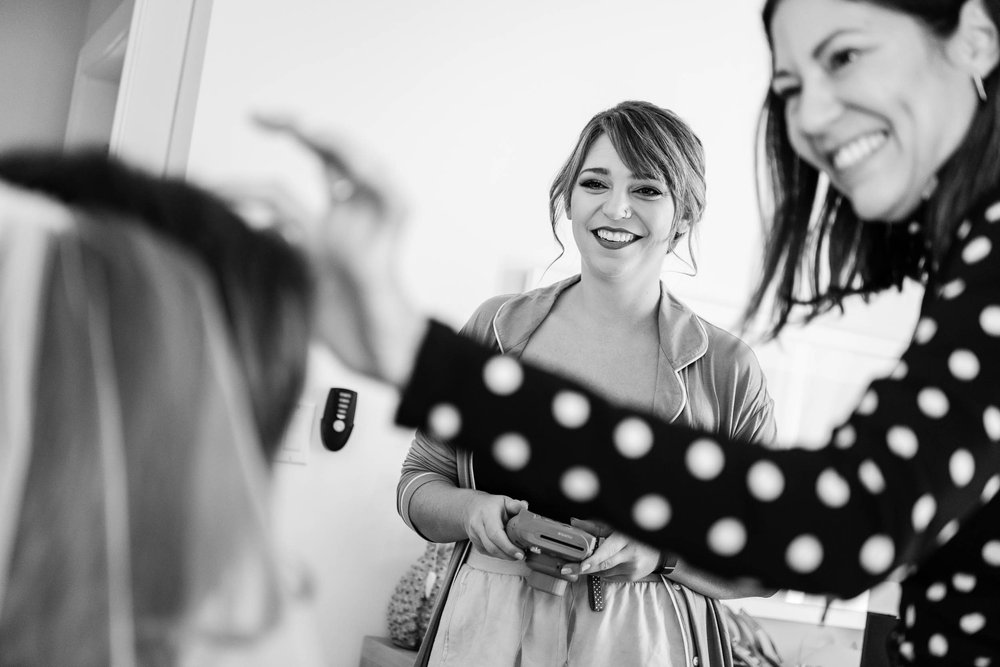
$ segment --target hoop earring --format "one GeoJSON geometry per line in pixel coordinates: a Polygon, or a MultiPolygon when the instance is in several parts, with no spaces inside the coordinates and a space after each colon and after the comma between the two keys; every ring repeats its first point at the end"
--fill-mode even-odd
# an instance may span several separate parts
{"type": "Polygon", "coordinates": [[[972,80],[979,98],[980,102],[986,102],[988,99],[983,80],[981,76],[977,73],[972,73],[972,80]]]}

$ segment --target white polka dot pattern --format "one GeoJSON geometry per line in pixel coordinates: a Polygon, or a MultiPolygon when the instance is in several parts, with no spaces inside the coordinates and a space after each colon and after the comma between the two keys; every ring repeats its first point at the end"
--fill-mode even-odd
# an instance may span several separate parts
{"type": "Polygon", "coordinates": [[[916,619],[916,613],[914,605],[909,605],[906,609],[904,616],[905,616],[905,625],[909,628],[915,627],[916,619]]]}
{"type": "Polygon", "coordinates": [[[931,522],[936,512],[937,508],[936,502],[931,494],[923,494],[914,505],[912,512],[912,521],[914,529],[919,532],[923,532],[931,522]]]}
{"type": "Polygon", "coordinates": [[[918,405],[921,411],[928,417],[935,419],[939,419],[945,416],[949,409],[949,403],[944,393],[939,388],[929,387],[920,391],[918,395],[918,405]]]}
{"type": "Polygon", "coordinates": [[[841,449],[846,449],[851,447],[856,441],[856,430],[850,425],[846,425],[837,430],[834,440],[836,446],[841,449]]]}
{"type": "Polygon", "coordinates": [[[961,241],[968,237],[972,227],[971,221],[966,219],[962,222],[957,231],[957,236],[961,241]]]}
{"type": "Polygon", "coordinates": [[[739,553],[744,548],[746,541],[746,531],[742,523],[733,518],[725,518],[719,520],[712,525],[708,533],[708,545],[717,554],[721,556],[733,556],[739,553]]]}
{"type": "Polygon", "coordinates": [[[1000,306],[992,305],[983,309],[980,316],[980,325],[984,333],[993,336],[1000,336],[1000,306]]]}
{"type": "Polygon", "coordinates": [[[599,481],[594,472],[587,468],[581,466],[577,466],[566,471],[561,478],[560,485],[563,494],[569,499],[575,502],[587,502],[594,499],[598,495],[600,486],[599,481]]]}
{"type": "Polygon", "coordinates": [[[1000,219],[1000,201],[987,208],[984,215],[986,220],[991,223],[995,222],[1000,219]]]}
{"type": "Polygon", "coordinates": [[[939,582],[934,584],[927,588],[926,596],[929,601],[938,602],[945,598],[947,590],[945,584],[939,582]]]}
{"type": "Polygon", "coordinates": [[[834,469],[830,468],[823,471],[817,478],[816,491],[819,500],[825,505],[832,508],[840,508],[847,504],[850,498],[850,488],[847,482],[834,469]]]}
{"type": "Polygon", "coordinates": [[[903,642],[899,647],[899,651],[902,656],[911,661],[915,660],[915,653],[913,644],[909,642],[903,642]]]}
{"type": "Polygon", "coordinates": [[[992,659],[988,657],[977,657],[973,663],[974,667],[991,667],[992,663],[992,659]]]}
{"type": "Polygon", "coordinates": [[[640,498],[633,506],[632,517],[635,523],[645,530],[652,531],[660,530],[668,524],[672,516],[671,506],[667,500],[660,495],[650,494],[640,498]]]}
{"type": "Polygon", "coordinates": [[[752,496],[763,502],[770,502],[780,497],[784,489],[785,483],[784,477],[780,469],[770,461],[762,460],[752,465],[747,474],[747,484],[752,496]]]}
{"type": "Polygon", "coordinates": [[[966,264],[974,264],[986,258],[990,253],[992,249],[992,245],[989,239],[985,237],[979,237],[969,242],[962,250],[962,257],[966,264]]]}
{"type": "Polygon", "coordinates": [[[717,477],[723,469],[725,462],[722,450],[716,442],[707,438],[701,438],[692,442],[687,451],[685,460],[689,472],[696,478],[703,481],[709,481],[717,477]]]}
{"type": "Polygon", "coordinates": [[[937,325],[935,321],[927,317],[924,317],[919,320],[914,337],[916,343],[923,345],[927,343],[933,338],[937,331],[937,325]]]}
{"type": "Polygon", "coordinates": [[[563,427],[569,429],[575,429],[584,425],[590,417],[590,405],[588,399],[580,393],[569,391],[561,391],[555,396],[552,407],[555,420],[563,427]]]}
{"type": "Polygon", "coordinates": [[[515,433],[507,433],[497,438],[493,446],[493,456],[499,465],[510,471],[518,471],[523,469],[529,461],[531,456],[531,449],[529,443],[522,435],[515,433]]]}
{"type": "Polygon", "coordinates": [[[879,494],[885,489],[885,483],[881,471],[877,465],[869,459],[860,464],[859,469],[859,478],[863,485],[873,494],[879,494]]]}
{"type": "Polygon", "coordinates": [[[895,426],[890,428],[887,437],[887,443],[891,451],[901,458],[910,459],[914,457],[918,450],[918,443],[917,438],[913,431],[907,427],[903,426],[895,426]]]}
{"type": "Polygon", "coordinates": [[[928,645],[928,649],[931,654],[937,657],[945,657],[948,652],[948,643],[946,638],[940,634],[935,634],[931,636],[928,645]]]}
{"type": "Polygon", "coordinates": [[[989,503],[996,495],[999,490],[1000,492],[1000,475],[995,475],[987,482],[981,495],[981,501],[984,503],[989,503]]]}
{"type": "Polygon", "coordinates": [[[983,422],[984,428],[987,435],[993,442],[1000,442],[1000,409],[994,406],[990,406],[984,411],[983,422]]]}
{"type": "Polygon", "coordinates": [[[460,432],[461,426],[461,417],[459,412],[453,405],[447,404],[440,404],[431,409],[428,416],[428,425],[431,432],[435,437],[444,440],[448,440],[455,437],[460,432]]]}
{"type": "Polygon", "coordinates": [[[864,415],[870,415],[874,413],[878,406],[878,397],[874,390],[869,390],[864,396],[857,409],[857,413],[864,415]]]}
{"type": "Polygon", "coordinates": [[[485,366],[483,374],[486,387],[493,393],[500,396],[507,396],[513,394],[521,387],[523,380],[523,371],[519,363],[513,358],[506,356],[496,356],[489,360],[485,366]]]}
{"type": "Polygon", "coordinates": [[[944,285],[941,289],[941,297],[947,300],[952,300],[961,295],[964,291],[966,286],[964,281],[960,279],[956,279],[944,285]]]}
{"type": "Polygon", "coordinates": [[[968,450],[962,449],[958,449],[951,455],[949,463],[949,469],[950,475],[956,487],[962,488],[968,485],[972,480],[975,474],[975,461],[972,455],[968,450]]]}
{"type": "Polygon", "coordinates": [[[613,433],[613,441],[618,452],[627,459],[638,459],[644,457],[652,449],[654,437],[652,430],[644,420],[636,417],[629,417],[618,424],[613,433]]]}
{"type": "Polygon", "coordinates": [[[976,355],[972,352],[968,350],[957,350],[950,355],[948,363],[950,371],[955,378],[959,380],[970,381],[976,378],[980,371],[980,364],[976,355]]]}
{"type": "Polygon", "coordinates": [[[975,576],[967,573],[957,573],[953,576],[952,585],[955,590],[964,593],[972,592],[975,588],[978,581],[975,576]]]}
{"type": "Polygon", "coordinates": [[[895,550],[891,539],[884,535],[875,535],[868,538],[862,546],[859,558],[860,565],[869,573],[873,575],[881,575],[889,569],[895,556],[895,550]]]}
{"type": "Polygon", "coordinates": [[[982,558],[986,564],[992,567],[1000,567],[1000,540],[992,540],[984,544],[982,551],[982,558]]]}
{"type": "Polygon", "coordinates": [[[959,529],[959,524],[957,520],[952,520],[945,525],[939,533],[936,539],[937,542],[942,545],[950,541],[957,533],[959,529]]]}
{"type": "Polygon", "coordinates": [[[824,553],[823,548],[819,540],[814,535],[801,535],[793,540],[789,545],[786,551],[786,562],[790,569],[801,574],[807,574],[813,572],[821,565],[824,553]]]}
{"type": "Polygon", "coordinates": [[[960,626],[963,631],[968,634],[974,634],[980,631],[986,625],[986,617],[979,613],[972,613],[963,616],[960,620],[960,626]]]}

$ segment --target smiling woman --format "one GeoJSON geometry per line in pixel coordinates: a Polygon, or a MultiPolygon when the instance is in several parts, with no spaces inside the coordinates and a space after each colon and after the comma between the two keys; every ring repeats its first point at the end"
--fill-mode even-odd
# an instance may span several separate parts
{"type": "MultiPolygon", "coordinates": [[[[744,439],[667,423],[661,412],[611,405],[577,372],[548,363],[577,382],[496,355],[488,333],[475,344],[436,324],[424,329],[389,276],[393,255],[382,246],[327,246],[320,261],[340,267],[351,280],[338,281],[349,297],[338,302],[369,325],[365,331],[329,330],[328,340],[352,366],[405,389],[396,422],[419,426],[475,454],[477,481],[494,480],[514,494],[538,494],[553,514],[602,517],[624,533],[731,577],[751,576],[770,585],[849,598],[892,576],[901,582],[900,622],[888,641],[888,653],[897,664],[989,666],[1000,656],[1000,448],[1000,190],[1000,100],[996,73],[1000,52],[1000,0],[768,0],[763,13],[777,72],[763,115],[762,209],[771,227],[762,283],[749,312],[759,311],[763,294],[775,296],[772,330],[778,332],[803,300],[812,316],[842,302],[847,291],[871,293],[915,276],[927,287],[913,336],[892,372],[872,382],[860,403],[818,450],[748,448],[744,439]],[[954,91],[954,114],[920,126],[919,136],[906,129],[904,111],[945,90],[954,91]],[[839,169],[866,168],[866,161],[883,161],[884,169],[869,173],[893,194],[877,216],[862,185],[840,180],[839,169]],[[950,144],[919,189],[896,187],[894,172],[922,174],[927,149],[950,144]],[[904,91],[893,77],[913,59],[929,70],[904,91]],[[870,65],[882,49],[899,49],[883,70],[870,65]],[[881,76],[881,85],[855,86],[868,77],[881,76]],[[358,355],[358,340],[371,344],[358,355]]],[[[564,289],[548,321],[524,328],[504,351],[528,352],[562,305],[564,314],[592,276],[585,267],[578,285],[564,289]]],[[[390,218],[354,218],[349,223],[391,237],[398,229],[390,218]]],[[[608,132],[618,156],[633,175],[649,175],[634,165],[608,132]]],[[[587,343],[587,328],[566,329],[562,340],[587,343]]],[[[635,218],[606,224],[640,235],[635,218]]],[[[594,356],[622,349],[621,340],[609,340],[594,356]]],[[[494,320],[500,331],[515,298],[494,320]]]]}
{"type": "Polygon", "coordinates": [[[775,46],[773,92],[783,101],[789,141],[797,153],[813,167],[826,173],[838,191],[849,198],[859,219],[893,221],[903,220],[934,187],[937,167],[954,152],[964,136],[963,126],[971,120],[977,101],[971,94],[963,40],[954,36],[939,45],[926,39],[928,28],[905,15],[868,3],[855,3],[844,10],[836,0],[813,0],[778,5],[770,33],[775,46]],[[837,28],[831,30],[831,16],[838,16],[837,28]],[[962,123],[945,122],[954,118],[962,119],[962,123]]]}
{"type": "Polygon", "coordinates": [[[793,307],[805,307],[809,318],[826,311],[854,293],[870,294],[902,283],[907,278],[934,282],[965,211],[1000,180],[1000,136],[996,95],[987,95],[998,56],[995,17],[1000,10],[993,1],[905,3],[832,0],[768,0],[762,14],[772,50],[773,77],[759,125],[758,160],[763,208],[773,205],[763,276],[746,312],[758,313],[771,287],[776,298],[770,330],[776,334],[785,326],[793,307]]]}
{"type": "MultiPolygon", "coordinates": [[[[700,141],[674,113],[645,102],[624,102],[591,118],[550,188],[550,213],[553,233],[565,210],[581,255],[581,275],[523,294],[486,300],[467,323],[464,332],[496,350],[571,376],[602,395],[681,423],[753,441],[770,441],[775,435],[771,401],[754,354],[737,339],[704,321],[673,296],[659,280],[666,258],[699,220],[705,205],[704,157],[700,141]]],[[[735,584],[704,574],[667,553],[585,522],[573,522],[606,538],[594,554],[565,573],[574,583],[563,598],[531,587],[523,554],[504,534],[504,523],[524,505],[505,495],[509,486],[453,447],[418,430],[399,483],[399,512],[419,534],[437,542],[467,540],[471,547],[456,550],[452,580],[427,634],[422,657],[437,665],[650,665],[731,664],[727,636],[715,598],[762,594],[761,587],[735,584]]],[[[571,520],[537,493],[524,498],[537,512],[565,521],[571,520]]],[[[556,408],[567,420],[586,419],[571,400],[556,408]]],[[[500,386],[505,382],[502,365],[491,376],[500,386]]],[[[519,443],[506,442],[514,457],[519,443]]]]}

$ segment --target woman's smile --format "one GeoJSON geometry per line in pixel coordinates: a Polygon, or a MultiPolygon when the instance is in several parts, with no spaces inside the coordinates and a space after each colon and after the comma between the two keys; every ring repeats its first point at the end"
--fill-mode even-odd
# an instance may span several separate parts
{"type": "Polygon", "coordinates": [[[849,169],[857,165],[883,147],[888,139],[887,133],[883,131],[867,133],[848,142],[837,149],[830,156],[830,161],[834,169],[841,171],[849,169]]]}
{"type": "Polygon", "coordinates": [[[602,247],[609,249],[616,250],[630,245],[645,237],[643,237],[619,228],[600,227],[592,231],[592,233],[602,247]]]}

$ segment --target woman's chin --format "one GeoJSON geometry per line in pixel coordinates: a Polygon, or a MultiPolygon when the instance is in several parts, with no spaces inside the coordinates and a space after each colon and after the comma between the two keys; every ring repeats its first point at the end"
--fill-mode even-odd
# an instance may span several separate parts
{"type": "Polygon", "coordinates": [[[858,218],[865,222],[879,222],[888,223],[908,221],[922,202],[922,198],[918,196],[908,197],[888,198],[884,196],[876,196],[868,197],[856,193],[854,197],[849,198],[854,211],[858,218]]]}

